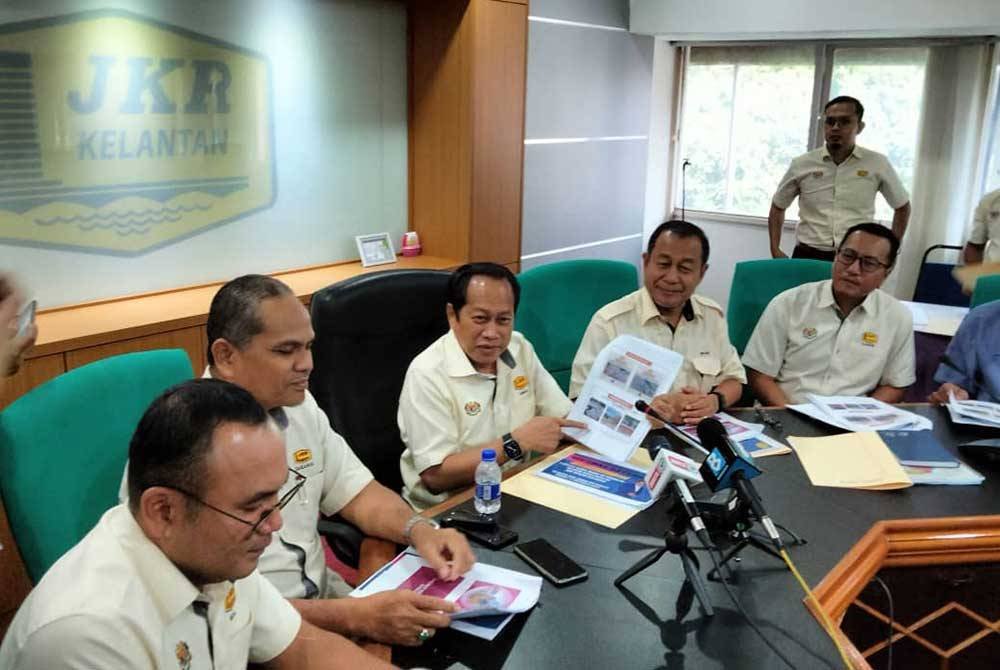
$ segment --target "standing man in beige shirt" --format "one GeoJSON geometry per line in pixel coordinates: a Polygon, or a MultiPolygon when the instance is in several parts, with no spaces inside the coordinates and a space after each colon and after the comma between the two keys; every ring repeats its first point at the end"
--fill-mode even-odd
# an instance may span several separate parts
{"type": "Polygon", "coordinates": [[[721,307],[713,301],[693,293],[707,272],[710,247],[707,237],[699,227],[687,222],[674,220],[663,223],[651,234],[643,260],[643,288],[601,308],[591,320],[573,362],[570,390],[571,398],[578,395],[599,352],[615,337],[628,333],[683,355],[684,362],[670,392],[656,397],[650,404],[658,414],[675,423],[695,423],[729,406],[740,398],[746,377],[737,353],[728,338],[728,329],[721,307]]]}
{"type": "Polygon", "coordinates": [[[864,107],[856,98],[840,96],[828,101],[824,113],[825,145],[794,159],[774,195],[768,218],[771,256],[775,258],[787,257],[780,247],[781,233],[785,218],[785,211],[798,196],[799,200],[799,224],[796,230],[796,242],[793,258],[809,258],[832,261],[845,231],[853,225],[874,220],[874,204],[876,195],[880,191],[894,211],[891,231],[901,240],[910,216],[909,196],[885,155],[855,146],[855,138],[866,127],[863,121],[864,107]]]}

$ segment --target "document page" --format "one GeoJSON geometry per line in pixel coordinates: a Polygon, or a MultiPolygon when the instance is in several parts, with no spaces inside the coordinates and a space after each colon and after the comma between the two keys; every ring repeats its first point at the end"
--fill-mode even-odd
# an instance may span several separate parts
{"type": "Polygon", "coordinates": [[[1000,427],[1000,404],[983,401],[971,400],[957,400],[951,392],[947,406],[952,423],[993,427],[1000,427]]]}
{"type": "Polygon", "coordinates": [[[826,437],[788,437],[813,485],[874,490],[883,490],[910,487],[912,483],[895,457],[878,435],[873,432],[858,432],[826,437]]]}
{"type": "Polygon", "coordinates": [[[628,335],[622,335],[611,341],[599,354],[568,418],[587,423],[589,430],[566,428],[565,433],[587,447],[620,462],[626,462],[644,439],[651,427],[644,414],[633,406],[640,399],[649,402],[656,396],[669,390],[683,363],[683,357],[677,353],[628,335]]]}
{"type": "Polygon", "coordinates": [[[350,593],[350,597],[362,597],[390,590],[408,590],[454,602],[460,609],[450,615],[452,619],[451,628],[488,640],[494,639],[515,614],[526,611],[537,604],[543,578],[476,562],[464,576],[449,582],[440,580],[433,569],[418,555],[407,549],[380,569],[350,593]]]}
{"type": "Polygon", "coordinates": [[[929,419],[871,397],[863,396],[823,396],[808,394],[809,403],[796,405],[787,405],[790,409],[837,427],[856,432],[879,430],[930,430],[933,426],[929,419]]]}

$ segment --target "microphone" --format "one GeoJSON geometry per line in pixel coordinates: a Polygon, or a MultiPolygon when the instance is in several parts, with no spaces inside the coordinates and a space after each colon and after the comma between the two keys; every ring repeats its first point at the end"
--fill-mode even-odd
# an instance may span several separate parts
{"type": "Polygon", "coordinates": [[[687,482],[702,483],[702,479],[696,462],[682,455],[666,450],[659,450],[653,464],[645,478],[645,482],[652,496],[656,497],[669,485],[676,494],[694,532],[707,549],[713,546],[705,524],[701,517],[699,509],[688,487],[687,482]]]}
{"type": "Polygon", "coordinates": [[[767,513],[755,488],[749,480],[761,474],[761,470],[755,465],[751,456],[739,445],[732,441],[721,422],[713,418],[707,418],[698,423],[697,430],[699,439],[710,452],[699,469],[702,478],[713,492],[733,487],[740,496],[748,503],[777,549],[781,551],[784,546],[777,529],[767,513]]]}
{"type": "Polygon", "coordinates": [[[654,418],[668,426],[671,424],[643,400],[640,399],[635,401],[634,406],[637,410],[654,418]]]}

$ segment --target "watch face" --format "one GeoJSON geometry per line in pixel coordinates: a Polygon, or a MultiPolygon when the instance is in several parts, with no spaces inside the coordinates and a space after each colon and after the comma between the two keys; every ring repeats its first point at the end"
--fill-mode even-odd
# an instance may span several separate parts
{"type": "Polygon", "coordinates": [[[509,438],[503,442],[503,447],[506,455],[511,459],[519,459],[522,455],[522,451],[518,443],[513,438],[509,438]]]}

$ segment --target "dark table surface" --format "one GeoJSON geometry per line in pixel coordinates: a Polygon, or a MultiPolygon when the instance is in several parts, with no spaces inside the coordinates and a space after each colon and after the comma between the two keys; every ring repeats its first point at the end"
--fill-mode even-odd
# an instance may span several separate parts
{"type": "MultiPolygon", "coordinates": [[[[669,554],[618,589],[612,584],[615,578],[652,549],[661,546],[667,519],[662,501],[613,530],[508,495],[503,498],[502,523],[517,531],[522,542],[543,536],[589,571],[588,581],[558,588],[545,581],[538,605],[529,613],[516,616],[495,641],[488,642],[446,629],[418,650],[394,649],[393,661],[406,667],[451,668],[624,668],[678,670],[682,668],[780,668],[785,666],[745,623],[720,584],[705,581],[716,615],[706,619],[696,604],[678,621],[677,603],[684,576],[679,558],[669,554]]],[[[988,478],[980,487],[916,486],[898,491],[874,492],[812,486],[795,454],[757,459],[765,473],[754,481],[772,518],[805,538],[809,543],[789,549],[792,559],[809,584],[814,587],[876,521],[889,519],[1000,514],[1000,476],[987,465],[969,462],[988,478]]],[[[754,549],[746,549],[735,568],[734,591],[769,639],[801,669],[842,667],[833,644],[803,605],[803,593],[781,561],[754,549]]],[[[952,425],[941,408],[916,406],[908,408],[932,418],[938,439],[949,449],[966,440],[997,436],[1000,431],[952,425]]],[[[767,433],[775,437],[824,435],[838,431],[788,411],[765,410],[783,423],[780,434],[768,427],[767,433]]],[[[527,572],[533,572],[509,548],[493,551],[477,546],[477,556],[481,562],[527,572]]],[[[740,419],[759,422],[752,411],[732,411],[740,419]]],[[[698,550],[704,576],[710,559],[698,550]]],[[[695,497],[708,496],[703,486],[694,488],[695,497]]]]}

